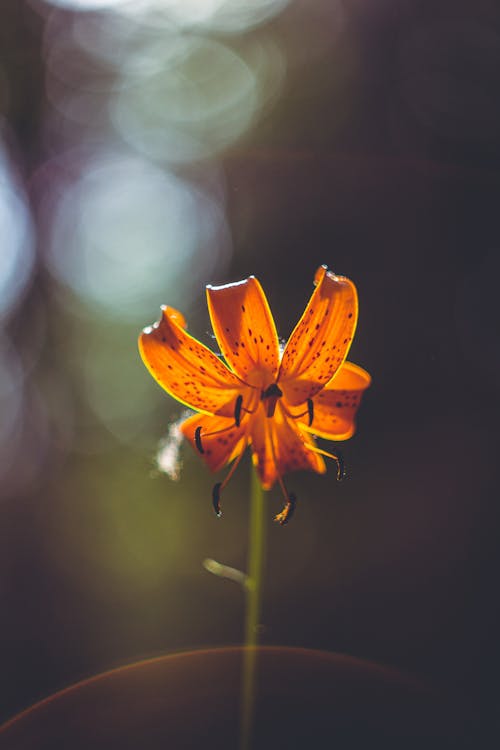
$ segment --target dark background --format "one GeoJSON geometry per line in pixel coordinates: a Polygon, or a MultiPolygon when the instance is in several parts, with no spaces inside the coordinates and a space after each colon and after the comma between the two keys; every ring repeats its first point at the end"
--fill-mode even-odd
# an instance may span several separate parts
{"type": "MultiPolygon", "coordinates": [[[[349,479],[337,486],[333,465],[325,477],[301,474],[288,478],[301,501],[292,523],[284,529],[271,523],[281,504],[277,489],[269,493],[262,641],[342,652],[398,667],[458,694],[481,709],[487,727],[493,722],[498,703],[498,409],[500,374],[498,291],[500,264],[500,12],[496,3],[335,0],[292,1],[250,28],[206,23],[163,27],[136,22],[141,43],[168,48],[174,37],[213,40],[262,76],[262,92],[245,126],[236,126],[238,111],[184,126],[210,146],[181,159],[149,146],[159,133],[140,122],[123,134],[119,117],[106,114],[113,95],[134,90],[132,82],[116,78],[127,63],[126,43],[115,41],[119,63],[114,68],[110,41],[106,66],[76,45],[75,18],[84,15],[97,36],[100,13],[20,0],[3,0],[0,6],[0,79],[1,135],[16,195],[24,201],[22,220],[33,228],[33,241],[18,254],[27,279],[1,318],[2,392],[0,543],[2,719],[78,679],[147,656],[205,646],[242,642],[245,599],[236,585],[209,575],[201,565],[205,557],[245,568],[250,463],[245,461],[226,491],[224,519],[214,519],[209,498],[214,480],[186,447],[183,472],[177,483],[153,470],[156,444],[182,410],[153,383],[135,351],[137,332],[156,318],[160,303],[174,303],[186,313],[192,333],[211,345],[203,286],[257,275],[266,290],[281,336],[287,338],[310,295],[315,268],[322,263],[356,281],[360,298],[360,322],[349,358],[374,376],[359,415],[357,434],[343,446],[349,479]],[[88,204],[66,199],[97,151],[145,160],[159,174],[168,173],[214,198],[224,222],[209,237],[200,230],[194,254],[174,279],[143,300],[140,292],[155,274],[148,265],[134,290],[119,287],[122,273],[148,250],[147,236],[122,247],[120,234],[111,260],[109,305],[82,286],[78,239],[72,223],[88,204]],[[54,222],[67,212],[63,240],[55,240],[54,222]],[[69,258],[66,276],[53,259],[69,258]],[[274,50],[261,60],[254,50],[274,50]]],[[[233,85],[233,64],[206,89],[205,109],[233,85]]],[[[180,106],[170,90],[162,99],[161,78],[150,106],[168,112],[180,106]]],[[[111,184],[108,196],[135,184],[133,177],[111,184]]],[[[103,270],[87,264],[88,284],[103,270]]],[[[159,266],[168,276],[171,254],[159,266]]],[[[188,232],[190,218],[177,220],[188,232]]]]}

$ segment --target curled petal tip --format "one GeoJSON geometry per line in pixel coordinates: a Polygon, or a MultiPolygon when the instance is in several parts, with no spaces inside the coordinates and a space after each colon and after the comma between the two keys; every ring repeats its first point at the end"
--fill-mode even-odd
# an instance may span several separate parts
{"type": "Polygon", "coordinates": [[[315,286],[320,282],[324,275],[328,272],[328,268],[326,264],[321,264],[323,265],[319,266],[315,273],[314,280],[314,282],[313,282],[315,286]]]}
{"type": "Polygon", "coordinates": [[[161,308],[163,315],[183,329],[187,329],[187,324],[186,320],[184,316],[181,312],[174,308],[170,306],[166,305],[162,305],[161,308]]]}

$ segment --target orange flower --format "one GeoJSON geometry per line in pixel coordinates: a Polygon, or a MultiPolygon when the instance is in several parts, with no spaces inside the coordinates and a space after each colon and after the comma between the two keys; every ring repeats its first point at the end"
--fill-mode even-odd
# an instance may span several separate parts
{"type": "Polygon", "coordinates": [[[275,325],[266,297],[258,280],[252,276],[242,281],[217,287],[207,286],[208,307],[212,324],[224,361],[187,333],[184,317],[171,307],[163,306],[161,320],[143,331],[139,340],[140,353],[147,368],[160,385],[176,399],[198,412],[181,424],[181,431],[212,471],[217,471],[230,462],[234,462],[225,480],[216,484],[213,491],[213,502],[216,513],[220,515],[219,496],[235,470],[247,446],[251,445],[253,461],[263,487],[268,490],[278,480],[283,492],[286,507],[275,518],[284,525],[294,511],[295,497],[285,489],[282,476],[292,470],[309,469],[323,474],[326,470],[323,455],[335,459],[338,466],[337,478],[343,478],[343,464],[339,452],[329,453],[317,447],[314,436],[337,441],[350,438],[355,430],[354,418],[363,392],[370,384],[370,375],[357,365],[345,361],[356,327],[358,308],[356,287],[349,279],[335,275],[322,265],[315,274],[315,288],[302,316],[281,353],[275,325]]]}

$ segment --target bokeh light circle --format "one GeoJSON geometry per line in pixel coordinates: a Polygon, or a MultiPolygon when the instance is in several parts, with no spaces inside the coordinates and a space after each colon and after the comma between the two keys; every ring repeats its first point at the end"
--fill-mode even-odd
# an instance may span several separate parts
{"type": "Polygon", "coordinates": [[[128,66],[124,70],[121,86],[111,103],[111,115],[116,128],[131,145],[150,156],[177,163],[207,158],[231,143],[248,128],[258,104],[258,84],[255,74],[241,57],[224,45],[209,39],[191,38],[177,58],[173,60],[167,44],[163,56],[158,48],[154,61],[157,68],[154,74],[149,64],[145,66],[142,57],[135,70],[128,66]]]}
{"type": "Polygon", "coordinates": [[[8,156],[0,140],[0,236],[2,240],[2,248],[0,254],[0,320],[8,314],[19,300],[31,276],[34,263],[34,238],[32,220],[25,196],[12,169],[8,156]]]}
{"type": "Polygon", "coordinates": [[[130,320],[148,316],[163,302],[183,307],[201,281],[210,276],[214,266],[224,263],[228,253],[229,240],[222,207],[217,199],[186,181],[147,162],[129,155],[105,152],[91,156],[77,167],[81,170],[76,178],[61,189],[49,219],[50,240],[47,255],[48,266],[55,277],[79,296],[89,307],[130,320]]]}

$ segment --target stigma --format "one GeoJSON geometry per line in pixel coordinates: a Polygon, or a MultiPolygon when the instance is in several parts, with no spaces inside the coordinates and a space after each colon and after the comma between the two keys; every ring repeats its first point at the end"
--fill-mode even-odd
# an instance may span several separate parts
{"type": "Polygon", "coordinates": [[[277,384],[273,383],[261,392],[261,400],[266,402],[267,412],[267,417],[272,418],[275,412],[277,401],[282,397],[283,393],[277,384]]]}

